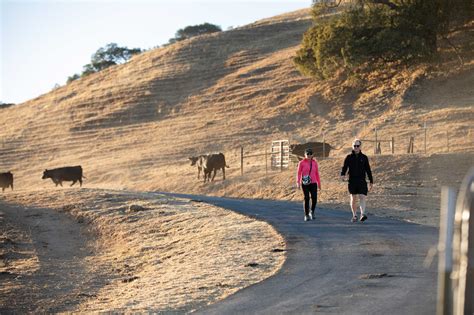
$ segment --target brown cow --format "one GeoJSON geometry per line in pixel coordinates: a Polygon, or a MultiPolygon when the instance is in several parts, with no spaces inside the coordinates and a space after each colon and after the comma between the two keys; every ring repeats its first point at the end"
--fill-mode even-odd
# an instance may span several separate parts
{"type": "Polygon", "coordinates": [[[58,183],[62,187],[62,181],[72,181],[71,187],[78,181],[82,187],[82,178],[84,178],[82,168],[81,166],[73,166],[71,167],[65,167],[48,170],[47,169],[44,171],[42,179],[51,178],[57,187],[58,183]]]}
{"type": "Polygon", "coordinates": [[[13,190],[13,175],[10,171],[5,173],[0,173],[0,186],[2,189],[2,191],[3,193],[6,187],[7,189],[10,185],[12,190],[13,190]]]}
{"type": "Polygon", "coordinates": [[[212,181],[213,181],[216,175],[216,173],[218,169],[222,169],[223,175],[223,180],[225,180],[225,167],[229,168],[230,167],[226,165],[225,157],[223,153],[217,153],[215,154],[211,154],[205,155],[200,157],[203,171],[204,175],[204,182],[209,181],[211,174],[212,170],[214,173],[211,180],[212,181]]]}

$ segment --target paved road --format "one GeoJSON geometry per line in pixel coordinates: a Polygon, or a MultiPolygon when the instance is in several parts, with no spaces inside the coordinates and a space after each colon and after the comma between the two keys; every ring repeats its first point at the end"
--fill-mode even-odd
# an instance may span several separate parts
{"type": "Polygon", "coordinates": [[[318,209],[315,221],[304,222],[302,209],[300,204],[292,202],[234,199],[178,194],[171,194],[172,196],[196,199],[266,221],[273,225],[287,240],[287,259],[283,267],[275,276],[237,292],[224,300],[199,311],[203,314],[308,314],[319,313],[342,314],[435,314],[436,304],[437,263],[435,260],[430,268],[423,267],[423,262],[430,247],[437,243],[437,232],[435,228],[372,216],[364,223],[350,223],[350,212],[318,209]]]}

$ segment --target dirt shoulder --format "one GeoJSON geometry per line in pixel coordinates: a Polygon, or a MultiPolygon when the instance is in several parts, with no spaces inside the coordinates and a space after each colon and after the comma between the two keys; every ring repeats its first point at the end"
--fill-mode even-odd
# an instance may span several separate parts
{"type": "Polygon", "coordinates": [[[0,303],[2,311],[26,312],[99,311],[190,311],[221,299],[238,290],[267,278],[279,270],[285,259],[283,238],[267,223],[196,201],[166,197],[162,195],[88,189],[58,189],[53,192],[39,191],[26,191],[10,193],[0,200],[2,235],[0,247],[2,257],[1,276],[4,281],[0,303]]]}
{"type": "Polygon", "coordinates": [[[1,201],[1,213],[0,224],[2,232],[0,243],[1,260],[0,265],[2,282],[0,298],[0,312],[33,312],[59,312],[72,309],[94,291],[93,280],[101,275],[90,275],[85,264],[87,258],[94,253],[89,248],[91,235],[86,231],[70,216],[62,215],[51,209],[45,208],[31,208],[9,205],[1,201]]]}

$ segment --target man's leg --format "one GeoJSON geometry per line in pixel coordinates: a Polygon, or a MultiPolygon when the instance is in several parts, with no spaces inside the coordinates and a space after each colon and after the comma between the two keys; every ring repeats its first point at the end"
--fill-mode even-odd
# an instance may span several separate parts
{"type": "Polygon", "coordinates": [[[353,216],[354,217],[356,217],[357,213],[357,195],[353,194],[350,195],[351,204],[351,208],[353,216]]]}
{"type": "Polygon", "coordinates": [[[366,201],[366,195],[360,194],[359,194],[360,202],[360,206],[361,216],[365,215],[366,201]]]}

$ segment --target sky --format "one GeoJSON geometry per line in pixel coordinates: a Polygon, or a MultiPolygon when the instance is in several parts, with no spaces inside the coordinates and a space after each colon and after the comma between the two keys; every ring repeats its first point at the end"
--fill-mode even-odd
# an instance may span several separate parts
{"type": "Polygon", "coordinates": [[[311,0],[142,0],[91,0],[87,1],[71,0],[0,0],[0,103],[21,103],[52,90],[56,84],[64,85],[68,77],[76,73],[81,73],[84,65],[90,63],[91,56],[100,48],[110,43],[116,43],[122,47],[148,49],[165,44],[171,38],[175,37],[176,31],[190,25],[202,24],[206,22],[220,26],[224,31],[231,27],[242,26],[261,19],[311,6],[311,0]]]}

